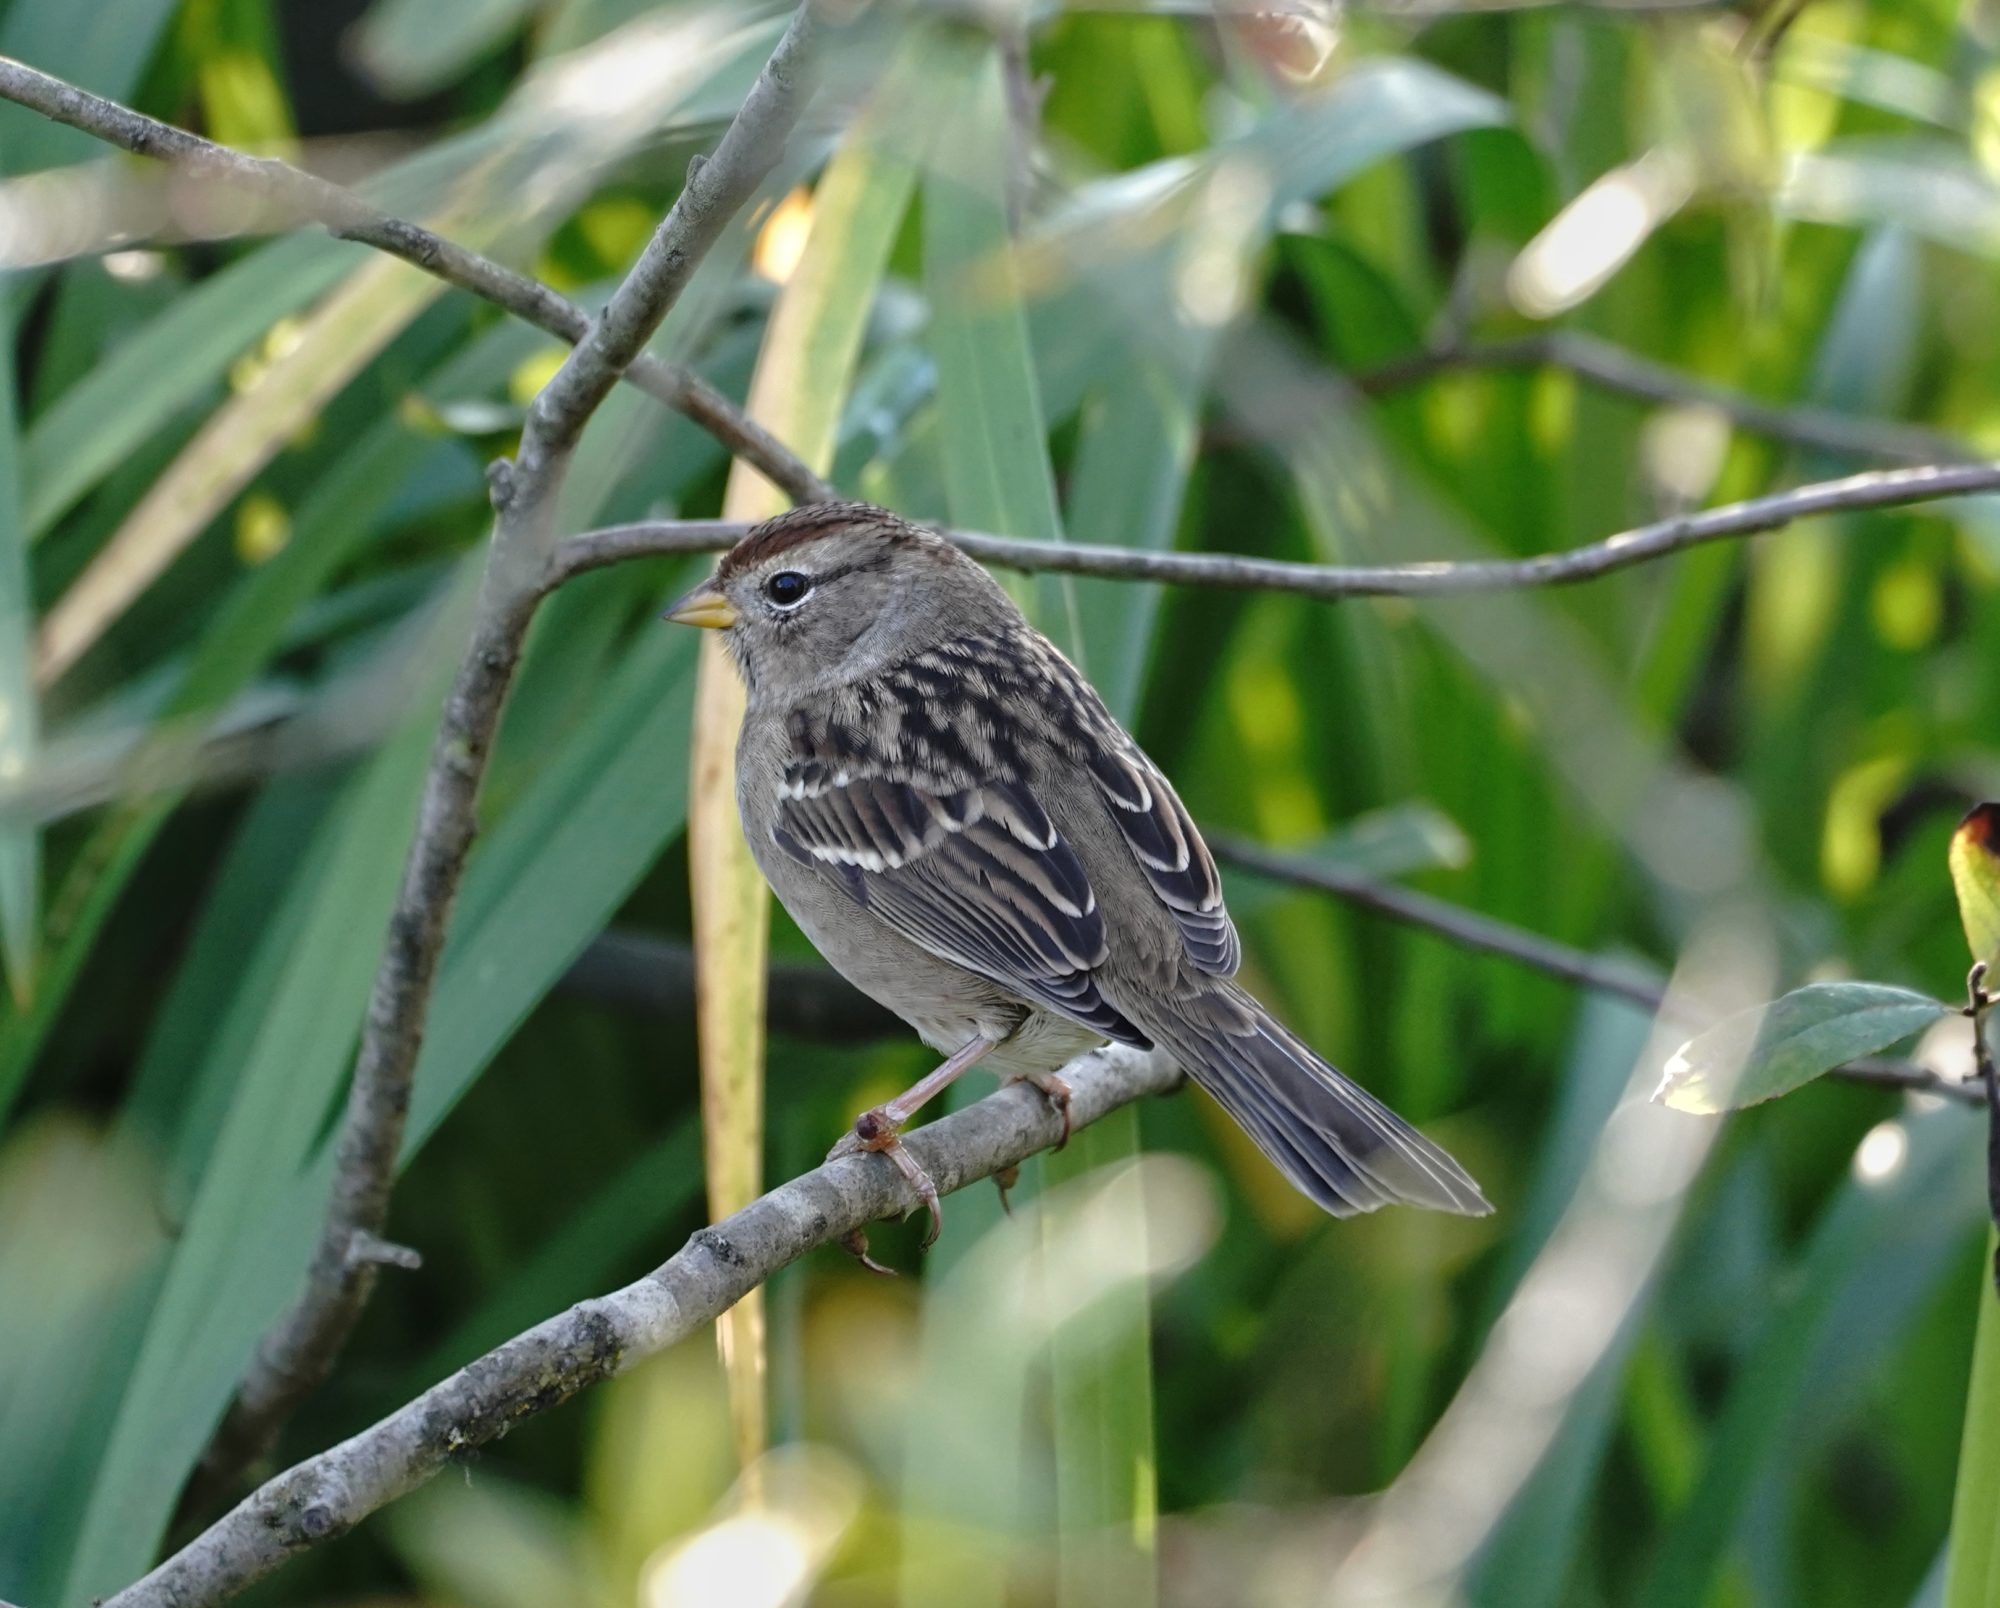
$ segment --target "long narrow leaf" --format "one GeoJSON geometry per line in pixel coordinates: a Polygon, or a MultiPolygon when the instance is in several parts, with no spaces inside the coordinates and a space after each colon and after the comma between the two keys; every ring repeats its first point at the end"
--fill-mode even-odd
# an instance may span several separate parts
{"type": "MultiPolygon", "coordinates": [[[[1017,133],[1012,129],[1001,52],[993,43],[960,37],[939,45],[939,79],[952,88],[924,191],[924,279],[933,314],[930,336],[938,371],[938,429],[948,511],[954,523],[1053,541],[1063,540],[1034,357],[1007,218],[1017,133]]],[[[1149,1302],[1144,1284],[1125,1282],[1109,1293],[1092,1333],[1058,1327],[1050,1337],[1059,1599],[1064,1604],[1152,1602],[1155,1491],[1149,1302]]],[[[1170,530],[1189,444],[1194,398],[1179,392],[1167,398],[1147,397],[1132,425],[1091,450],[1092,513],[1108,513],[1110,474],[1145,475],[1143,496],[1123,488],[1135,511],[1105,535],[1156,546],[1170,530]],[[1147,450],[1115,465],[1112,456],[1130,444],[1147,450]]],[[[1049,1195],[1041,1253],[1050,1279],[1064,1277],[1079,1227],[1061,1205],[1090,1198],[1079,1182],[1086,1172],[1130,1163],[1140,1148],[1136,1113],[1083,1134],[1040,1166],[1049,1195]]],[[[1087,664],[1097,643],[1082,638],[1075,590],[1046,579],[1034,591],[1039,623],[1087,664]]],[[[1106,645],[1124,661],[1119,695],[1129,704],[1148,622],[1135,614],[1106,645]]],[[[1136,1248],[1145,1246],[1149,1225],[1136,1214],[1118,1225],[1117,1233],[1136,1248]]],[[[1005,1463],[1008,1447],[997,1443],[990,1454],[1005,1463]]],[[[955,1202],[955,1232],[967,1231],[955,1202]]],[[[1135,1208],[1136,1194],[1112,1197],[1135,1208]]]]}
{"type": "Polygon", "coordinates": [[[262,372],[257,381],[217,410],[63,597],[47,612],[38,649],[38,676],[55,680],[79,658],[291,437],[441,290],[440,283],[408,265],[378,258],[367,263],[304,322],[295,345],[262,372]]]}
{"type": "Polygon", "coordinates": [[[1979,1277],[1979,1313],[1953,1506],[1943,1598],[1944,1608],[1996,1608],[2000,1603],[2000,1305],[1991,1271],[2000,1255],[2000,1237],[1988,1234],[1988,1253],[1982,1260],[1979,1277]]]}
{"type": "MultiPolygon", "coordinates": [[[[713,639],[703,645],[696,706],[690,839],[704,1139],[709,1211],[717,1219],[747,1203],[761,1188],[763,1139],[763,1020],[769,896],[737,822],[733,753],[745,706],[742,684],[713,639]]],[[[858,120],[816,189],[810,235],[775,308],[752,381],[748,411],[822,472],[828,467],[873,299],[915,177],[896,127],[905,70],[889,74],[866,116],[858,120]]],[[[747,1468],[763,1450],[767,1436],[764,1321],[760,1290],[718,1323],[740,1464],[747,1468]]],[[[724,502],[725,518],[758,520],[782,509],[782,497],[760,475],[741,463],[732,471],[724,502]]]]}
{"type": "Polygon", "coordinates": [[[224,1127],[215,1141],[93,1486],[91,1502],[75,1544],[62,1602],[80,1605],[141,1574],[172,1513],[179,1488],[225,1404],[256,1336],[283,1305],[317,1231],[318,1213],[283,1212],[294,1179],[307,1162],[345,1071],[394,893],[430,743],[431,718],[472,598],[469,570],[455,589],[454,605],[432,631],[417,713],[363,773],[334,822],[317,889],[298,884],[311,909],[261,1011],[224,1127]],[[281,1224],[285,1244],[269,1246],[268,1229],[281,1224]]]}
{"type": "MultiPolygon", "coordinates": [[[[29,660],[32,631],[32,608],[25,528],[21,513],[18,437],[14,408],[14,320],[7,288],[0,285],[0,777],[26,776],[34,759],[38,713],[29,660]]],[[[32,996],[38,922],[40,867],[40,835],[31,823],[0,825],[0,958],[16,1009],[26,1009],[32,996]]]]}

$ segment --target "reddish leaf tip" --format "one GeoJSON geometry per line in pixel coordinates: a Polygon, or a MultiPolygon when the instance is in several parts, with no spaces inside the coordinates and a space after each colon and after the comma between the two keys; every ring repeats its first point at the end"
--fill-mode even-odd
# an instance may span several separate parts
{"type": "Polygon", "coordinates": [[[2000,801],[1987,801],[1973,807],[1960,822],[1956,832],[1972,845],[2000,853],[2000,801]]]}

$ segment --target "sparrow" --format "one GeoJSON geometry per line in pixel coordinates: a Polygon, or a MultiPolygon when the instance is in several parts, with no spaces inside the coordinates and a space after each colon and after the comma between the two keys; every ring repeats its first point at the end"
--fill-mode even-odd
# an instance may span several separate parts
{"type": "Polygon", "coordinates": [[[781,904],[836,971],[912,1027],[944,1060],[903,1094],[861,1115],[831,1155],[878,1152],[897,1165],[931,1218],[927,1246],[942,1224],[936,1188],[898,1141],[913,1112],[976,1064],[1043,1089],[1067,1113],[1061,1066],[1104,1041],[1165,1050],[1303,1194],[1337,1217],[1399,1203],[1472,1216],[1492,1210],[1475,1183],[1451,1157],[1313,1051],[1234,981],[1242,953],[1214,861],[1177,793],[1067,657],[1033,628],[1000,584],[940,535],[869,504],[808,504],[755,527],[723,556],[714,574],[668,610],[668,620],[720,631],[748,692],[736,757],[737,804],[752,854],[781,904]]]}

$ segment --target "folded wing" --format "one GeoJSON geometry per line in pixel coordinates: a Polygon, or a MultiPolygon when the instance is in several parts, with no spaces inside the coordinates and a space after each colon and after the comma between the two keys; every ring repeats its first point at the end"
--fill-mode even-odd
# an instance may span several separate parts
{"type": "Polygon", "coordinates": [[[903,937],[1107,1037],[1143,1047],[1150,1041],[1100,993],[1094,973],[1108,958],[1104,919],[1080,861],[1025,782],[995,781],[955,791],[932,790],[911,781],[858,775],[809,761],[787,772],[771,837],[782,852],[816,868],[903,937]]]}

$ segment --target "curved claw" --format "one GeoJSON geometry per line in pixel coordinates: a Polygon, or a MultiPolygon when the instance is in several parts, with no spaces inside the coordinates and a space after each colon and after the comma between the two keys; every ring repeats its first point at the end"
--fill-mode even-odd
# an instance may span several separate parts
{"type": "Polygon", "coordinates": [[[879,1153],[886,1155],[898,1168],[917,1196],[920,1205],[928,1210],[930,1221],[928,1230],[920,1241],[920,1248],[927,1250],[936,1242],[942,1231],[942,1216],[939,1195],[934,1182],[900,1143],[892,1139],[879,1153]]]}
{"type": "Polygon", "coordinates": [[[1019,1182],[1020,1170],[1019,1165],[1015,1164],[1001,1169],[992,1175],[998,1191],[1003,1213],[1011,1217],[1010,1190],[1019,1182]]]}
{"type": "Polygon", "coordinates": [[[897,1271],[874,1260],[869,1253],[869,1244],[865,1229],[856,1229],[841,1237],[838,1242],[842,1248],[870,1272],[889,1277],[898,1277],[897,1271]]]}

